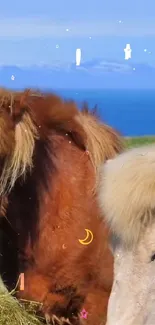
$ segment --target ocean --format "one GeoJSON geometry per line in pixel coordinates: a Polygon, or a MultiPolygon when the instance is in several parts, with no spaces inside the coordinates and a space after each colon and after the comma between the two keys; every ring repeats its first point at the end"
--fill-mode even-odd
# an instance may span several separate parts
{"type": "Polygon", "coordinates": [[[80,107],[83,101],[86,101],[92,109],[96,105],[98,106],[97,110],[99,117],[100,115],[101,120],[114,127],[119,131],[125,136],[134,136],[155,135],[155,90],[113,90],[109,90],[102,89],[104,90],[57,90],[56,92],[62,96],[66,99],[74,99],[80,107]]]}

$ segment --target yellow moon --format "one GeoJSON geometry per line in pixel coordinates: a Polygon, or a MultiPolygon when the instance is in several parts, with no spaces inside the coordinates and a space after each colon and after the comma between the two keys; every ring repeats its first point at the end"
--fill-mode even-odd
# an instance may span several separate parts
{"type": "Polygon", "coordinates": [[[93,234],[89,229],[85,229],[86,233],[86,238],[82,240],[80,238],[79,241],[82,245],[86,245],[90,244],[93,240],[93,234]],[[90,236],[90,240],[89,238],[90,236]]]}

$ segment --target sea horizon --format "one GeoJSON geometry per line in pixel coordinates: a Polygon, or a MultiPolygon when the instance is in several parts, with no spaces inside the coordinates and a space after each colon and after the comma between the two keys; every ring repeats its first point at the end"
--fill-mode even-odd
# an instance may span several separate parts
{"type": "Polygon", "coordinates": [[[150,136],[155,134],[155,89],[102,89],[53,89],[51,90],[66,99],[74,99],[80,108],[84,102],[87,102],[89,107],[92,109],[97,105],[97,113],[102,121],[117,129],[123,136],[131,137],[138,136],[150,136]]]}

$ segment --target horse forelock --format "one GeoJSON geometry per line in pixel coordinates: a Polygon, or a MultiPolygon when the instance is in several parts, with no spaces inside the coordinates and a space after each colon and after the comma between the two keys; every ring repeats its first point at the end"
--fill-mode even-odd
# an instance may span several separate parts
{"type": "MultiPolygon", "coordinates": [[[[2,132],[5,140],[7,136],[9,128],[8,122],[14,120],[12,132],[13,137],[11,150],[5,149],[5,161],[0,179],[0,194],[3,195],[12,189],[17,179],[21,176],[25,176],[28,169],[31,170],[33,163],[33,154],[35,147],[35,142],[36,138],[43,138],[44,141],[48,140],[51,130],[59,133],[63,132],[64,136],[67,132],[76,144],[83,149],[85,148],[85,133],[81,125],[75,121],[74,116],[77,114],[78,110],[74,102],[65,102],[57,96],[50,94],[43,94],[38,91],[11,92],[4,89],[0,89],[0,107],[1,111],[0,118],[1,118],[0,123],[5,125],[5,133],[4,128],[0,127],[0,135],[2,132]],[[7,112],[6,117],[1,115],[7,112]],[[16,112],[16,120],[15,122],[14,117],[16,112]],[[19,119],[17,118],[19,113],[19,119]]],[[[6,146],[7,141],[5,141],[6,146]]]]}
{"type": "Polygon", "coordinates": [[[20,121],[15,125],[14,134],[14,146],[11,152],[6,156],[5,161],[1,175],[0,180],[0,195],[3,195],[10,191],[14,185],[17,179],[21,176],[25,177],[27,170],[32,170],[33,162],[33,154],[35,147],[35,141],[38,137],[37,129],[30,116],[28,112],[25,112],[20,121]]]}

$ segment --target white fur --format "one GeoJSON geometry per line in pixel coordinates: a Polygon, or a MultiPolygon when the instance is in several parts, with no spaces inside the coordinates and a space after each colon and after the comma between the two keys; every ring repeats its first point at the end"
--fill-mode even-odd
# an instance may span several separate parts
{"type": "Polygon", "coordinates": [[[99,180],[98,197],[101,210],[112,231],[123,240],[125,244],[133,244],[137,242],[142,231],[144,231],[147,225],[155,221],[155,145],[149,145],[147,146],[131,149],[119,155],[115,158],[106,162],[106,163],[102,165],[99,171],[99,180]]]}

